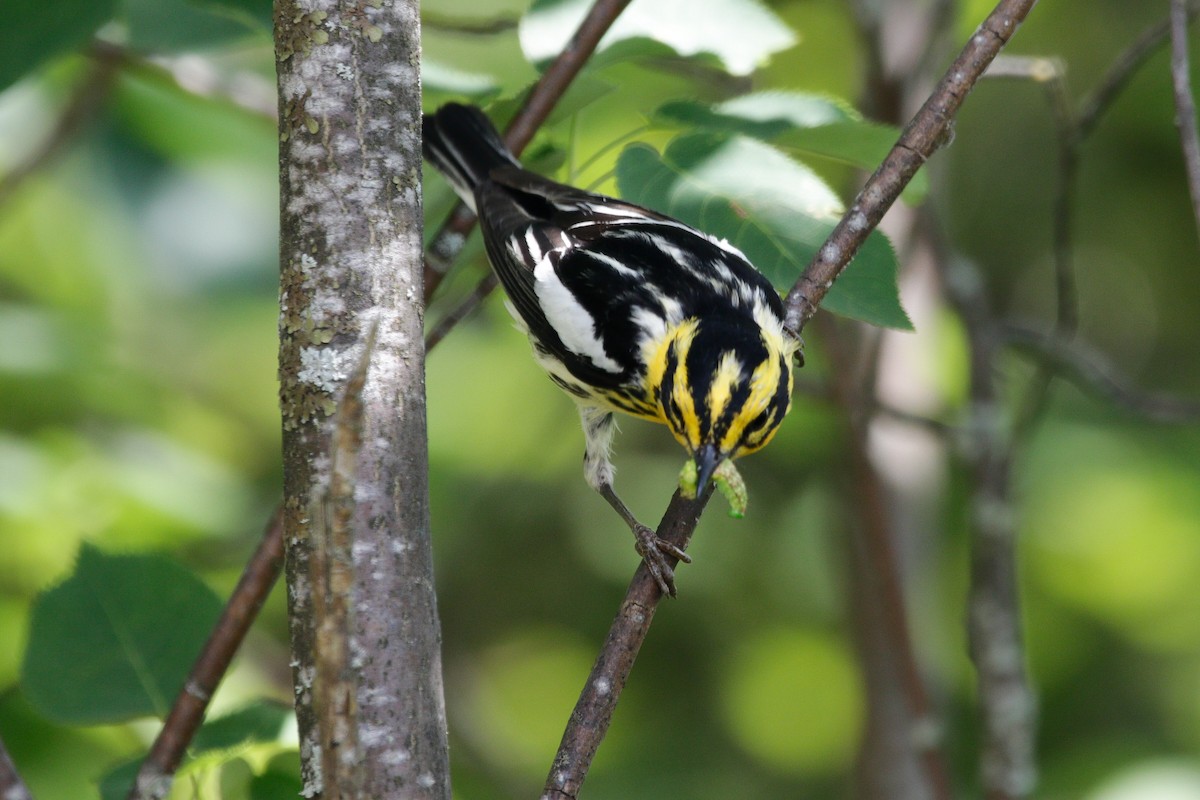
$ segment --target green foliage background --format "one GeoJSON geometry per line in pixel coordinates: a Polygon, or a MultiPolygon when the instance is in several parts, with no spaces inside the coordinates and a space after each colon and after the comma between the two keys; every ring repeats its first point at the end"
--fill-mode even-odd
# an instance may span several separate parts
{"type": "MultiPolygon", "coordinates": [[[[227,595],[280,494],[279,422],[276,404],[276,156],[269,12],[262,2],[125,1],[0,32],[0,175],[34,150],[91,62],[74,52],[110,13],[135,52],[163,54],[188,88],[142,59],[120,70],[100,114],[59,157],[0,204],[0,733],[39,800],[96,796],[99,778],[145,752],[158,702],[131,703],[121,721],[67,714],[47,682],[87,660],[81,630],[63,625],[48,651],[30,630],[53,599],[94,574],[164,599],[142,623],[180,630],[212,618],[211,593],[227,595]],[[167,603],[179,581],[164,555],[204,579],[198,595],[167,603]]],[[[824,399],[801,396],[775,444],[741,466],[752,495],[747,520],[727,520],[713,504],[680,577],[681,600],[664,606],[588,782],[588,798],[846,796],[865,704],[845,595],[849,503],[842,423],[824,399]]],[[[432,506],[456,797],[532,797],[636,560],[626,533],[580,478],[581,439],[573,406],[540,375],[497,297],[430,355],[428,378],[432,506]]],[[[1032,674],[1041,699],[1042,797],[1115,800],[1200,794],[1200,431],[1151,426],[1061,384],[1018,465],[1022,574],[1032,674]]],[[[579,183],[615,192],[622,165],[667,148],[674,134],[714,130],[705,109],[750,91],[776,90],[855,99],[864,64],[847,5],[839,0],[721,1],[703,15],[691,3],[638,1],[626,39],[598,55],[529,152],[529,162],[579,183]]],[[[1196,348],[1200,266],[1175,133],[1165,51],[1137,74],[1083,151],[1075,223],[1083,336],[1142,386],[1200,396],[1196,348]]],[[[954,244],[983,267],[994,308],[1021,320],[1050,320],[1053,307],[1050,211],[1057,178],[1053,121],[1039,86],[987,81],[966,104],[953,146],[935,158],[928,198],[948,219],[954,244]]],[[[965,648],[966,540],[963,478],[953,461],[918,471],[904,490],[925,504],[902,528],[916,544],[905,557],[918,651],[945,716],[946,744],[962,787],[975,785],[973,679],[965,648]]],[[[284,601],[278,588],[215,702],[215,716],[237,713],[207,735],[173,797],[294,797],[294,743],[270,702],[290,699],[284,601]]],[[[521,0],[432,0],[425,5],[427,105],[468,96],[504,114],[555,47],[579,2],[542,3],[520,25],[486,37],[449,32],[436,21],[523,16],[521,0]]],[[[1064,0],[1038,6],[1009,52],[1061,57],[1075,94],[1091,88],[1133,35],[1165,14],[1165,6],[1110,0],[1064,0]]],[[[960,327],[947,310],[923,309],[899,374],[951,422],[963,401],[967,373],[960,327]]],[[[629,420],[618,443],[619,490],[646,520],[664,508],[681,456],[663,430],[629,420]]],[[[760,131],[744,148],[771,142],[847,199],[856,159],[829,156],[829,137],[760,131]]],[[[469,264],[449,280],[430,320],[484,272],[476,243],[469,264]]],[[[992,4],[974,0],[959,5],[957,37],[964,38],[992,4]]],[[[451,202],[444,183],[428,178],[430,229],[451,202]]],[[[1020,387],[1031,369],[1017,357],[1002,362],[1009,387],[1020,387]]],[[[819,377],[834,367],[814,341],[806,373],[819,377]]],[[[877,150],[876,134],[862,124],[846,130],[877,150]]]]}

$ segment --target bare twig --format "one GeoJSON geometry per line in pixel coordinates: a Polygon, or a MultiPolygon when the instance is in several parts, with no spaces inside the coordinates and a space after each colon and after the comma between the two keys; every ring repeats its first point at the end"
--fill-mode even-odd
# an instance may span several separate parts
{"type": "Polygon", "coordinates": [[[33,800],[32,794],[18,772],[2,740],[0,740],[0,796],[6,800],[33,800]]]}
{"type": "Polygon", "coordinates": [[[425,343],[426,353],[431,350],[455,327],[474,311],[487,297],[495,288],[498,282],[494,272],[490,271],[463,300],[453,309],[442,317],[434,327],[426,334],[425,343]]]}
{"type": "Polygon", "coordinates": [[[281,507],[273,515],[258,546],[246,566],[217,623],[212,631],[139,771],[128,797],[132,800],[146,800],[165,797],[186,750],[202,721],[210,700],[250,627],[279,576],[283,563],[283,533],[281,507]]]}
{"type": "Polygon", "coordinates": [[[953,117],[983,72],[1007,42],[1037,0],[1002,0],[980,26],[940,81],[932,94],[905,129],[900,139],[870,179],[788,294],[786,323],[790,330],[799,332],[813,315],[830,287],[920,167],[947,139],[953,117]]]}
{"type": "Polygon", "coordinates": [[[1189,424],[1200,421],[1200,402],[1159,394],[1144,392],[1133,387],[1128,379],[1118,374],[1103,356],[1077,341],[1015,325],[1009,324],[999,328],[998,335],[1002,342],[1031,355],[1048,368],[1073,380],[1083,389],[1097,394],[1117,406],[1151,421],[1167,424],[1189,424]]]}
{"type": "MultiPolygon", "coordinates": [[[[1077,122],[1080,137],[1089,135],[1102,116],[1111,106],[1113,101],[1124,89],[1133,75],[1170,35],[1171,21],[1168,17],[1159,23],[1152,26],[1145,31],[1121,53],[1095,88],[1078,103],[1077,122]]],[[[1185,5],[1189,19],[1200,13],[1200,2],[1193,0],[1185,5]]]]}
{"type": "Polygon", "coordinates": [[[1188,46],[1188,9],[1184,0],[1171,0],[1170,9],[1171,38],[1172,46],[1171,73],[1176,109],[1176,123],[1179,129],[1189,191],[1191,196],[1198,236],[1200,233],[1200,135],[1197,130],[1196,111],[1191,85],[1188,46]]]}
{"type": "MultiPolygon", "coordinates": [[[[631,0],[597,0],[563,51],[546,70],[526,98],[521,108],[510,122],[504,136],[506,143],[514,154],[519,156],[587,62],[601,39],[631,0]]],[[[436,260],[426,260],[424,279],[424,295],[427,306],[474,223],[474,219],[461,202],[435,235],[429,249],[438,255],[436,260]]],[[[481,293],[485,297],[489,290],[481,293]]]]}
{"type": "MultiPolygon", "coordinates": [[[[949,69],[935,91],[826,242],[817,259],[809,265],[789,296],[789,323],[798,332],[814,313],[829,287],[914,174],[942,142],[954,114],[984,70],[1027,15],[1036,0],[1002,0],[949,69]]],[[[546,783],[543,798],[554,800],[576,797],[599,742],[605,734],[627,673],[644,639],[658,591],[642,565],[631,584],[624,603],[568,725],[546,783]],[[624,621],[629,614],[637,625],[624,621]]],[[[659,526],[658,535],[684,547],[695,529],[701,508],[675,495],[659,526]]]]}
{"type": "Polygon", "coordinates": [[[97,48],[94,53],[86,75],[73,90],[57,121],[46,137],[26,159],[12,168],[0,180],[0,206],[7,202],[25,180],[46,166],[73,141],[76,136],[101,110],[111,91],[124,59],[107,50],[97,48]]]}
{"type": "MultiPolygon", "coordinates": [[[[564,800],[577,797],[593,758],[608,729],[614,711],[639,650],[648,632],[662,594],[657,583],[643,562],[638,568],[568,723],[542,793],[541,800],[564,800]]],[[[676,491],[657,530],[659,537],[685,550],[699,518],[712,493],[711,485],[708,492],[694,500],[685,499],[676,491]]]]}
{"type": "MultiPolygon", "coordinates": [[[[1079,156],[1084,143],[1094,130],[1097,123],[1128,83],[1133,74],[1167,38],[1172,29],[1172,18],[1168,17],[1145,31],[1120,54],[1095,88],[1072,109],[1063,68],[1055,60],[1035,57],[1006,57],[994,64],[988,76],[1030,79],[1044,85],[1057,128],[1059,157],[1058,186],[1054,202],[1052,231],[1056,286],[1056,315],[1055,336],[1064,340],[1072,338],[1078,327],[1078,301],[1074,266],[1073,221],[1079,156]]],[[[1014,437],[1021,439],[1039,417],[1048,397],[1048,391],[1056,373],[1044,363],[1031,380],[1014,423],[1014,437]]],[[[1200,10],[1200,2],[1183,3],[1180,13],[1185,23],[1200,10]]]]}

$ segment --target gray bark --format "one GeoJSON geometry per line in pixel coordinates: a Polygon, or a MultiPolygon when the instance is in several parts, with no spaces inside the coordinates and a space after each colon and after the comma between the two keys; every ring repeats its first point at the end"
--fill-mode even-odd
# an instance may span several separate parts
{"type": "Polygon", "coordinates": [[[280,118],[281,222],[280,375],[284,433],[285,517],[294,674],[306,797],[450,798],[438,621],[430,551],[422,314],[419,20],[416,0],[276,0],[276,37],[280,118]],[[351,410],[337,414],[336,457],[331,439],[338,403],[351,410]],[[373,348],[364,346],[373,327],[377,330],[373,348]]]}

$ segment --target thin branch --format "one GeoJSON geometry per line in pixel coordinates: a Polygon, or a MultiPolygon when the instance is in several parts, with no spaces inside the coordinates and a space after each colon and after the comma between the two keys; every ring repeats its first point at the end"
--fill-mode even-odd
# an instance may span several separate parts
{"type": "Polygon", "coordinates": [[[491,292],[496,288],[498,281],[494,272],[490,271],[463,300],[453,309],[441,318],[435,326],[426,334],[425,347],[427,353],[433,349],[455,327],[478,308],[491,292]]]}
{"type": "Polygon", "coordinates": [[[124,59],[100,48],[94,52],[87,74],[76,86],[56,122],[46,137],[23,161],[12,168],[0,180],[0,206],[6,203],[26,179],[45,167],[70,144],[81,131],[97,116],[111,92],[124,59]]]}
{"type": "Polygon", "coordinates": [[[1188,46],[1188,11],[1184,0],[1171,0],[1170,15],[1172,51],[1171,64],[1171,73],[1176,109],[1176,121],[1179,131],[1187,178],[1198,235],[1200,235],[1200,135],[1197,130],[1196,111],[1191,85],[1188,46]]]}
{"type": "MultiPolygon", "coordinates": [[[[1121,53],[1094,89],[1079,102],[1077,109],[1072,109],[1063,68],[1055,60],[1035,57],[1001,57],[988,72],[988,77],[1005,77],[1031,80],[1044,85],[1057,128],[1059,161],[1058,186],[1054,202],[1052,232],[1056,287],[1056,336],[1062,339],[1072,339],[1078,327],[1078,300],[1074,266],[1073,221],[1079,157],[1083,144],[1094,130],[1098,121],[1120,94],[1134,73],[1167,38],[1172,30],[1169,17],[1145,31],[1121,53]]],[[[1055,373],[1043,364],[1031,380],[1014,423],[1014,438],[1022,439],[1044,409],[1055,373]]],[[[1181,13],[1185,20],[1200,11],[1200,2],[1193,1],[1183,5],[1181,13]]]]}
{"type": "Polygon", "coordinates": [[[283,520],[281,507],[275,511],[258,546],[246,566],[221,615],[202,650],[138,773],[128,800],[146,800],[165,797],[186,750],[202,722],[210,700],[249,629],[278,578],[283,566],[283,520]]]}
{"type": "MultiPolygon", "coordinates": [[[[543,74],[509,124],[504,136],[506,144],[518,157],[582,69],[598,45],[600,40],[631,0],[597,0],[565,48],[543,74]]],[[[435,235],[429,249],[436,254],[436,259],[426,261],[424,276],[424,297],[427,306],[474,224],[474,218],[461,202],[435,235]]]]}
{"type": "MultiPolygon", "coordinates": [[[[815,312],[830,285],[922,164],[943,141],[950,122],[973,85],[1030,10],[1036,0],[1001,0],[940,82],[937,89],[908,127],[895,147],[831,235],[815,261],[806,270],[789,296],[789,323],[797,333],[815,312]]],[[[572,716],[547,779],[543,800],[559,800],[576,797],[598,745],[606,732],[620,692],[645,635],[660,593],[643,564],[638,570],[572,716]]],[[[707,497],[700,502],[682,500],[676,492],[659,526],[658,535],[685,549],[707,497]]]]}
{"type": "Polygon", "coordinates": [[[18,772],[2,740],[0,740],[0,796],[6,800],[33,800],[32,794],[18,772]]]}
{"type": "Polygon", "coordinates": [[[998,330],[999,341],[1032,356],[1045,366],[1070,378],[1082,389],[1095,393],[1115,405],[1150,421],[1166,424],[1190,424],[1200,421],[1200,402],[1156,393],[1145,392],[1133,387],[1127,378],[1118,374],[1108,361],[1099,353],[1076,341],[1008,323],[998,330]]]}
{"type": "MultiPolygon", "coordinates": [[[[568,723],[542,793],[541,800],[572,800],[578,796],[593,758],[608,729],[612,716],[641,646],[649,630],[658,604],[663,595],[643,561],[638,567],[619,610],[568,723]]],[[[659,537],[683,549],[687,548],[700,516],[712,493],[711,485],[708,492],[695,500],[684,499],[677,490],[670,503],[657,531],[659,537]]]]}
{"type": "Polygon", "coordinates": [[[875,402],[871,410],[873,415],[890,419],[906,425],[924,430],[940,438],[947,438],[955,435],[956,429],[953,425],[942,420],[911,412],[885,403],[875,402]]]}
{"type": "Polygon", "coordinates": [[[788,294],[786,325],[798,334],[815,313],[825,294],[921,166],[947,139],[953,117],[983,72],[1008,41],[1037,0],[1001,0],[964,47],[882,164],[873,175],[788,294]]]}
{"type": "MultiPolygon", "coordinates": [[[[1102,116],[1111,106],[1116,97],[1123,91],[1134,74],[1164,42],[1170,34],[1172,20],[1168,17],[1146,30],[1119,55],[1105,75],[1097,85],[1078,105],[1077,122],[1080,137],[1089,135],[1102,116]]],[[[1185,5],[1189,19],[1200,13],[1200,1],[1193,0],[1185,5]]]]}

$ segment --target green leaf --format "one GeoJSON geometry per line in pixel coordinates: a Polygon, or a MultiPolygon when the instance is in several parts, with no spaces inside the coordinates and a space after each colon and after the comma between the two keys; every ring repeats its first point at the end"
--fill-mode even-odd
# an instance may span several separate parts
{"type": "Polygon", "coordinates": [[[97,29],[114,17],[117,6],[116,0],[56,0],[49,2],[42,0],[4,0],[3,22],[0,26],[0,92],[52,57],[80,48],[88,42],[97,29]]]}
{"type": "Polygon", "coordinates": [[[269,35],[271,28],[270,4],[255,0],[230,0],[203,2],[192,0],[125,0],[130,47],[139,51],[168,52],[218,46],[254,35],[269,35]]]}
{"type": "Polygon", "coordinates": [[[856,121],[861,117],[846,104],[829,97],[811,94],[776,92],[761,92],[742,96],[714,105],[709,105],[693,101],[675,101],[666,103],[654,113],[657,120],[664,123],[725,133],[740,133],[767,141],[789,130],[856,121]]]}
{"type": "MultiPolygon", "coordinates": [[[[238,759],[220,751],[228,751],[248,745],[276,742],[284,725],[293,713],[289,707],[268,701],[262,701],[204,724],[196,734],[188,751],[189,759],[180,769],[179,775],[183,775],[191,768],[220,763],[233,766],[232,772],[238,772],[238,759]]],[[[128,796],[143,759],[139,758],[123,762],[110,770],[99,780],[99,789],[102,800],[119,800],[128,796]]],[[[247,775],[244,782],[249,783],[251,778],[247,775]]],[[[227,770],[222,768],[222,780],[227,770]]]]}
{"type": "Polygon", "coordinates": [[[264,115],[260,116],[221,99],[204,97],[183,91],[173,82],[153,71],[135,71],[126,70],[117,84],[115,104],[119,118],[148,145],[168,158],[194,161],[211,159],[234,158],[247,165],[274,165],[277,159],[278,137],[276,122],[264,115]]]}
{"type": "Polygon", "coordinates": [[[50,720],[72,724],[91,724],[116,722],[147,715],[165,715],[221,611],[221,602],[199,578],[168,558],[157,555],[108,555],[87,544],[81,548],[74,574],[61,584],[39,595],[31,613],[30,636],[21,671],[22,686],[31,704],[50,720]]]}
{"type": "MultiPolygon", "coordinates": [[[[479,101],[498,92],[500,87],[494,77],[485,73],[464,71],[448,64],[425,58],[421,65],[422,90],[424,95],[448,95],[468,98],[479,101]]],[[[433,105],[440,105],[444,98],[440,98],[433,105]]]]}
{"type": "Polygon", "coordinates": [[[140,757],[135,759],[123,762],[110,770],[99,779],[98,788],[101,800],[123,800],[127,797],[136,779],[142,760],[140,757]]]}
{"type": "MultiPolygon", "coordinates": [[[[792,46],[797,41],[794,32],[773,12],[755,0],[706,0],[698,3],[693,0],[634,0],[617,19],[598,47],[599,53],[620,42],[638,39],[654,41],[682,56],[712,55],[733,75],[746,75],[752,72],[772,54],[792,46]]],[[[557,56],[566,45],[592,4],[591,0],[536,0],[518,27],[521,45],[529,61],[538,64],[557,56]]]]}
{"type": "MultiPolygon", "coordinates": [[[[847,104],[836,99],[814,94],[772,91],[745,95],[711,106],[692,101],[680,101],[664,104],[654,113],[658,123],[690,129],[742,134],[770,142],[799,158],[822,158],[873,172],[885,158],[902,133],[898,128],[865,120],[847,104]]],[[[928,191],[928,178],[923,171],[917,174],[904,192],[905,201],[919,203],[928,191]]]]}
{"type": "Polygon", "coordinates": [[[213,750],[225,750],[250,743],[275,741],[293,711],[287,706],[277,703],[261,701],[206,723],[198,732],[192,743],[192,751],[196,753],[213,750]]]}
{"type": "MultiPolygon", "coordinates": [[[[625,148],[617,162],[617,181],[623,198],[659,210],[734,244],[780,289],[790,288],[836,224],[842,206],[836,196],[811,170],[771,146],[751,138],[713,134],[691,134],[674,139],[663,154],[642,143],[625,148]]],[[[823,308],[876,325],[909,330],[912,326],[899,301],[896,279],[898,263],[888,240],[874,231],[823,302],[823,308]]]]}
{"type": "Polygon", "coordinates": [[[271,759],[263,773],[255,777],[251,782],[250,791],[251,800],[293,800],[302,793],[303,785],[300,775],[300,758],[297,752],[293,751],[280,754],[271,759]]]}

